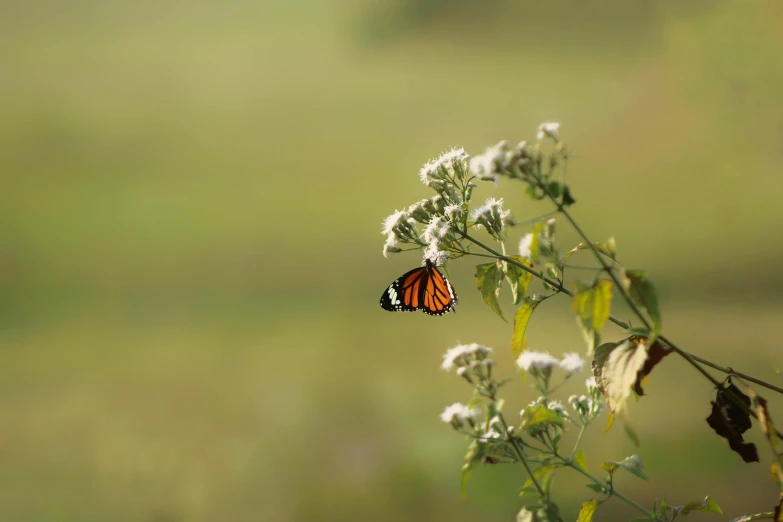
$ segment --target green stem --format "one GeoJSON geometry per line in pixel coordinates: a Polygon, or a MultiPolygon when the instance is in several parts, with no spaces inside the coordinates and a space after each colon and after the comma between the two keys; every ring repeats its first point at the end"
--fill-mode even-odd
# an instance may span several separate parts
{"type": "MultiPolygon", "coordinates": [[[[659,340],[681,356],[715,386],[720,388],[721,384],[698,363],[703,363],[721,372],[744,378],[761,386],[779,393],[783,393],[783,388],[771,384],[742,373],[695,356],[678,347],[664,336],[659,336],[659,340]]],[[[581,228],[566,209],[553,199],[554,203],[563,209],[561,211],[589,246],[605,270],[609,273],[616,285],[635,313],[649,329],[652,329],[648,321],[628,295],[612,270],[605,261],[581,228]]],[[[521,269],[546,282],[559,291],[570,297],[574,294],[558,282],[547,277],[541,272],[536,271],[512,258],[506,256],[481,242],[464,231],[463,237],[492,254],[495,258],[503,260],[521,269]]],[[[751,409],[742,401],[729,392],[728,397],[750,415],[758,419],[757,413],[751,409]]],[[[607,319],[623,329],[629,329],[628,324],[611,316],[607,319]]],[[[778,435],[783,439],[783,434],[778,430],[778,435]]]]}
{"type": "Polygon", "coordinates": [[[587,425],[588,424],[582,424],[581,428],[576,441],[571,455],[570,459],[572,462],[578,450],[579,445],[586,429],[587,425]]]}
{"type": "Polygon", "coordinates": [[[498,413],[498,415],[504,430],[506,441],[511,444],[520,460],[525,468],[531,481],[538,491],[542,498],[546,498],[546,494],[531,469],[523,452],[511,435],[509,428],[502,414],[498,413]]]}
{"type": "MultiPolygon", "coordinates": [[[[630,505],[647,516],[652,518],[652,513],[642,506],[619,492],[613,487],[610,490],[611,496],[614,496],[630,505]]],[[[589,479],[594,483],[603,487],[605,487],[606,483],[600,480],[578,466],[571,461],[564,458],[558,454],[554,455],[559,458],[568,466],[577,471],[589,479]]]]}

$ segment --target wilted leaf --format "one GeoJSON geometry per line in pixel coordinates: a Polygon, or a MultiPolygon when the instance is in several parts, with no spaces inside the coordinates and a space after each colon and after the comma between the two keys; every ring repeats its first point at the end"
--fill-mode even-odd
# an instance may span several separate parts
{"type": "Polygon", "coordinates": [[[514,328],[512,338],[512,356],[516,359],[526,350],[527,346],[526,329],[533,312],[541,301],[536,300],[526,297],[523,303],[517,310],[514,321],[514,328]]]}
{"type": "Polygon", "coordinates": [[[767,401],[753,390],[751,388],[750,392],[753,404],[757,414],[760,426],[763,432],[768,440],[773,452],[777,455],[781,455],[781,450],[777,432],[767,407],[767,401]]]}
{"type": "Polygon", "coordinates": [[[475,275],[478,290],[481,292],[484,302],[504,320],[506,320],[501,309],[498,301],[498,297],[502,273],[498,268],[498,264],[494,262],[492,263],[480,264],[476,266],[476,271],[475,275]]]}
{"type": "Polygon", "coordinates": [[[759,462],[757,450],[754,444],[745,442],[742,434],[750,428],[752,424],[749,414],[728,397],[727,390],[749,407],[751,403],[750,398],[739,390],[735,385],[730,383],[728,387],[719,388],[716,396],[716,400],[712,402],[712,412],[706,420],[711,428],[720,436],[727,440],[731,449],[740,455],[745,462],[759,462]]]}
{"type": "Polygon", "coordinates": [[[584,450],[580,450],[574,457],[573,463],[582,470],[586,472],[588,471],[586,464],[586,455],[584,450]]]}
{"type": "MultiPolygon", "coordinates": [[[[640,396],[644,396],[644,388],[651,372],[656,365],[665,357],[671,353],[669,349],[664,347],[657,339],[647,348],[647,357],[642,368],[638,372],[636,381],[634,385],[635,392],[640,396]]],[[[631,342],[638,344],[646,342],[646,337],[630,337],[631,342]]]]}
{"type": "Polygon", "coordinates": [[[684,516],[694,511],[706,513],[712,513],[721,514],[723,513],[719,505],[715,501],[708,497],[706,497],[701,501],[695,501],[689,502],[681,508],[680,513],[684,516]]]}
{"type": "Polygon", "coordinates": [[[597,348],[593,359],[592,366],[598,388],[603,394],[611,411],[618,414],[624,409],[626,401],[632,394],[639,372],[642,368],[647,358],[647,348],[643,343],[635,344],[628,339],[621,343],[606,343],[597,348]]]}
{"type": "Polygon", "coordinates": [[[621,275],[623,284],[628,293],[635,303],[646,311],[653,323],[654,327],[653,338],[657,336],[661,329],[662,324],[658,301],[657,293],[653,285],[647,278],[647,272],[639,270],[625,270],[621,275]]]}
{"type": "Polygon", "coordinates": [[[555,412],[542,405],[537,406],[530,406],[526,408],[522,417],[522,426],[526,429],[541,423],[548,423],[555,424],[562,427],[563,421],[561,417],[555,412]]]}
{"type": "MultiPolygon", "coordinates": [[[[532,274],[514,265],[504,261],[503,265],[505,276],[511,288],[515,306],[518,305],[524,299],[533,276],[532,274]]],[[[522,264],[532,268],[532,264],[526,259],[520,256],[507,256],[522,264]]]]}
{"type": "Polygon", "coordinates": [[[580,318],[585,328],[600,332],[609,316],[611,311],[612,289],[612,282],[604,279],[598,279],[591,285],[586,285],[580,282],[575,282],[575,288],[574,295],[572,299],[572,309],[580,318]]]}
{"type": "Polygon", "coordinates": [[[592,499],[583,503],[580,510],[577,522],[591,522],[596,511],[598,506],[598,502],[594,499],[592,499]]]}

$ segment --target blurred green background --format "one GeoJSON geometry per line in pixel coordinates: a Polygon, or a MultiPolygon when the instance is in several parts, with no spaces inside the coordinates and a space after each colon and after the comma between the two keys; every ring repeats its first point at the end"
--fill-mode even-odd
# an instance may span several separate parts
{"type": "MultiPolygon", "coordinates": [[[[556,121],[575,156],[568,167],[577,217],[596,240],[613,235],[626,265],[647,268],[661,289],[666,333],[691,351],[781,385],[780,317],[783,312],[780,227],[783,216],[783,5],[779,1],[485,2],[430,0],[125,2],[4,0],[0,13],[0,520],[25,522],[106,521],[514,520],[523,470],[496,465],[475,473],[466,504],[458,495],[458,471],[466,443],[437,419],[445,404],[470,398],[466,385],[438,370],[443,351],[461,340],[496,347],[499,372],[511,375],[510,328],[480,302],[470,259],[449,265],[461,300],[459,312],[442,318],[382,312],[377,298],[392,279],[421,261],[415,253],[382,258],[380,222],[395,209],[430,195],[416,177],[421,163],[456,144],[475,154],[498,140],[532,138],[541,121],[556,121]]],[[[713,391],[674,355],[653,373],[648,396],[631,409],[643,446],[636,450],[618,429],[586,437],[589,468],[639,452],[652,481],[618,477],[618,486],[646,506],[666,495],[673,505],[711,494],[730,516],[772,509],[777,494],[769,478],[767,448],[759,446],[764,463],[744,465],[705,424],[713,391]]],[[[564,299],[540,307],[529,331],[532,348],[557,354],[582,349],[581,337],[564,299]]],[[[483,184],[477,197],[503,196],[519,219],[546,209],[525,199],[519,186],[483,184]]],[[[568,519],[591,493],[579,478],[563,472],[554,486],[568,519]]],[[[522,382],[513,382],[506,390],[510,414],[535,396],[522,382]]],[[[600,507],[598,520],[626,519],[634,513],[613,500],[600,507]]],[[[782,401],[769,397],[782,420],[782,401]]],[[[575,239],[560,228],[564,247],[575,239]]],[[[563,394],[581,390],[581,378],[563,394]]]]}

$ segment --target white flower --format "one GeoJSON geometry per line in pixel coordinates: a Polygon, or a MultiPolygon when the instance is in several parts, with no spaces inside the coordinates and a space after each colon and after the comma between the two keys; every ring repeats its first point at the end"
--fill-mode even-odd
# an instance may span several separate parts
{"type": "Polygon", "coordinates": [[[472,214],[473,220],[478,220],[488,214],[492,215],[494,210],[499,214],[503,212],[502,207],[503,203],[503,199],[488,198],[484,205],[475,209],[472,214]]]}
{"type": "Polygon", "coordinates": [[[548,409],[555,412],[560,413],[564,411],[564,407],[560,401],[552,401],[548,403],[547,408],[548,409]]]}
{"type": "Polygon", "coordinates": [[[540,125],[538,129],[537,140],[542,141],[545,137],[549,137],[556,141],[560,142],[559,129],[560,124],[555,122],[547,122],[540,125]]]}
{"type": "Polygon", "coordinates": [[[519,247],[520,256],[529,260],[530,260],[531,256],[531,248],[533,240],[533,233],[528,233],[522,238],[520,242],[519,247]]]}
{"type": "Polygon", "coordinates": [[[594,376],[592,376],[585,381],[585,385],[589,392],[591,392],[597,388],[596,380],[594,376]]]}
{"type": "Polygon", "coordinates": [[[502,428],[502,424],[498,416],[494,416],[490,421],[482,424],[481,428],[482,434],[479,438],[481,442],[488,442],[492,439],[500,439],[504,438],[500,431],[502,428]]]}
{"type": "Polygon", "coordinates": [[[483,154],[472,158],[470,162],[470,168],[471,172],[482,179],[490,179],[497,180],[497,175],[498,170],[496,165],[503,162],[505,160],[507,149],[507,141],[502,141],[491,147],[487,148],[483,154]]]}
{"type": "Polygon", "coordinates": [[[465,153],[464,149],[452,147],[451,149],[441,154],[437,159],[428,161],[420,170],[419,174],[422,182],[428,186],[433,177],[437,179],[445,179],[442,173],[438,174],[438,170],[441,166],[445,169],[454,169],[454,163],[457,161],[467,160],[470,156],[465,153]]]}
{"type": "Polygon", "coordinates": [[[429,183],[430,179],[429,178],[433,172],[436,167],[430,159],[425,165],[421,167],[420,172],[420,179],[425,185],[429,183]]]}
{"type": "Polygon", "coordinates": [[[384,257],[388,257],[388,254],[401,251],[397,246],[397,240],[396,236],[392,231],[388,236],[386,241],[384,245],[383,252],[384,257]]]}
{"type": "Polygon", "coordinates": [[[429,243],[438,242],[444,238],[448,234],[450,227],[449,223],[444,221],[440,216],[433,216],[428,225],[424,231],[422,236],[425,242],[429,243]]]}
{"type": "Polygon", "coordinates": [[[583,415],[589,413],[593,408],[594,403],[592,399],[584,395],[576,396],[578,395],[573,395],[569,397],[568,401],[574,410],[583,415]]]}
{"type": "Polygon", "coordinates": [[[447,218],[453,219],[458,216],[462,213],[462,209],[461,205],[455,204],[449,204],[444,208],[444,213],[447,218]]]}
{"type": "Polygon", "coordinates": [[[441,366],[442,369],[447,371],[451,369],[455,366],[463,366],[465,363],[463,357],[468,354],[469,346],[463,345],[458,345],[458,346],[448,349],[444,356],[444,360],[441,366]]]}
{"type": "Polygon", "coordinates": [[[437,242],[432,242],[425,249],[423,253],[423,258],[430,261],[434,265],[438,266],[442,266],[448,260],[449,256],[446,252],[439,250],[437,242]]]}
{"type": "Polygon", "coordinates": [[[468,363],[467,359],[471,357],[480,361],[484,360],[494,352],[491,348],[476,343],[472,343],[467,345],[459,345],[448,350],[444,356],[444,360],[441,366],[443,370],[449,370],[455,366],[460,367],[466,366],[468,363]]]}
{"type": "Polygon", "coordinates": [[[460,403],[454,403],[444,409],[440,416],[442,421],[448,424],[457,424],[461,425],[466,421],[474,421],[479,412],[474,408],[470,408],[460,403]]]}
{"type": "Polygon", "coordinates": [[[405,211],[396,211],[384,220],[383,225],[382,234],[387,235],[391,234],[393,232],[394,228],[400,225],[406,220],[407,214],[405,211]]]}
{"type": "Polygon", "coordinates": [[[559,366],[568,373],[577,373],[582,371],[584,364],[584,360],[580,357],[578,353],[573,352],[571,353],[565,353],[563,359],[559,362],[559,366]]]}
{"type": "Polygon", "coordinates": [[[517,365],[526,371],[533,369],[550,369],[558,364],[558,360],[548,353],[542,352],[525,351],[516,361],[517,365]]]}

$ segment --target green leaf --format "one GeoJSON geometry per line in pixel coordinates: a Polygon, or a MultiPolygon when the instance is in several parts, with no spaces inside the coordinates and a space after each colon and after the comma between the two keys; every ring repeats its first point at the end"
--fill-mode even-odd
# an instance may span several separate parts
{"type": "Polygon", "coordinates": [[[482,295],[484,302],[505,321],[506,321],[499,304],[498,297],[502,273],[498,268],[498,263],[494,262],[490,263],[477,265],[475,274],[477,286],[482,295]]]}
{"type": "Polygon", "coordinates": [[[551,181],[547,187],[547,191],[550,196],[554,198],[558,198],[561,194],[563,188],[560,182],[556,181],[551,181]]]}
{"type": "Polygon", "coordinates": [[[590,489],[599,493],[603,493],[607,490],[605,486],[600,484],[591,483],[586,485],[586,487],[590,488],[590,489]]]}
{"type": "Polygon", "coordinates": [[[578,468],[585,472],[588,471],[586,463],[586,455],[584,450],[580,450],[574,457],[573,462],[578,468]]]}
{"type": "Polygon", "coordinates": [[[541,423],[550,423],[563,427],[563,419],[555,412],[542,405],[537,406],[530,406],[525,409],[522,418],[522,426],[526,429],[541,423]]]}
{"type": "Polygon", "coordinates": [[[577,522],[591,522],[596,511],[598,506],[598,500],[592,499],[583,503],[580,510],[577,522]]]}
{"type": "MultiPolygon", "coordinates": [[[[546,464],[541,466],[533,471],[533,475],[545,491],[549,491],[547,486],[551,483],[551,476],[555,469],[559,467],[555,464],[546,464]]],[[[520,496],[529,496],[531,494],[538,496],[538,491],[533,484],[532,480],[529,477],[520,490],[520,496]]]]}
{"type": "MultiPolygon", "coordinates": [[[[602,242],[592,243],[593,247],[600,253],[612,259],[615,259],[616,253],[616,245],[614,237],[612,237],[602,242]]],[[[578,251],[583,250],[590,250],[590,244],[582,242],[571,250],[564,254],[562,263],[566,264],[571,256],[578,251]]]]}
{"type": "Polygon", "coordinates": [[[687,515],[691,512],[696,511],[706,513],[712,513],[721,514],[723,513],[719,505],[713,500],[707,496],[701,501],[697,501],[689,502],[684,506],[680,512],[683,516],[687,515]]]}
{"type": "Polygon", "coordinates": [[[640,446],[640,441],[637,434],[631,425],[626,421],[623,425],[625,433],[635,446],[638,447],[640,446]]]}
{"type": "Polygon", "coordinates": [[[654,329],[652,338],[656,338],[661,331],[662,323],[659,307],[657,293],[653,285],[647,278],[647,272],[639,270],[626,270],[621,273],[623,285],[635,303],[646,311],[653,323],[654,329]]]}
{"type": "Polygon", "coordinates": [[[564,184],[563,191],[562,204],[565,206],[569,206],[575,203],[576,203],[576,201],[571,194],[568,186],[564,184]]]}
{"type": "Polygon", "coordinates": [[[649,480],[649,479],[644,470],[641,460],[638,455],[635,454],[619,462],[606,461],[601,464],[601,468],[607,470],[611,475],[617,468],[622,468],[636,476],[645,480],[649,480]]]}
{"type": "Polygon", "coordinates": [[[476,441],[473,441],[468,448],[468,450],[463,460],[463,464],[461,468],[460,485],[460,493],[463,499],[467,501],[467,484],[472,474],[474,465],[482,459],[484,452],[484,444],[481,444],[476,441]]]}
{"type": "MultiPolygon", "coordinates": [[[[533,277],[531,273],[524,270],[516,266],[504,261],[503,264],[504,273],[511,288],[515,306],[520,304],[526,295],[529,285],[533,277]]],[[[520,256],[507,256],[524,265],[532,269],[532,264],[526,259],[520,256]]]]}
{"type": "Polygon", "coordinates": [[[581,319],[584,327],[599,332],[601,331],[610,314],[612,295],[612,282],[604,279],[598,279],[591,285],[586,285],[581,282],[576,282],[574,295],[572,301],[572,309],[581,319]]]}
{"type": "Polygon", "coordinates": [[[526,329],[533,312],[541,301],[535,300],[525,296],[523,303],[517,310],[514,321],[514,326],[512,338],[512,355],[516,360],[527,348],[526,329]]]}

